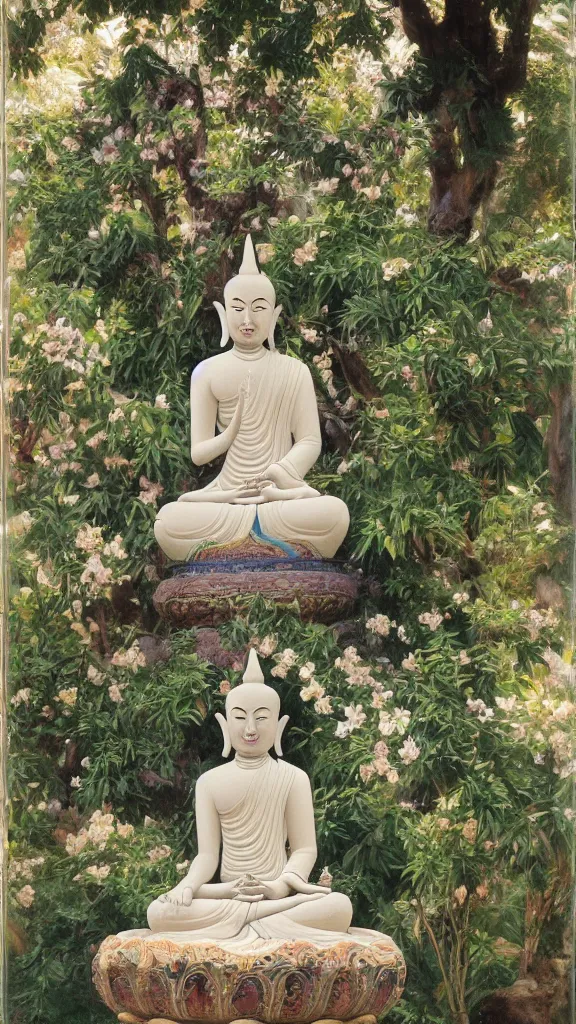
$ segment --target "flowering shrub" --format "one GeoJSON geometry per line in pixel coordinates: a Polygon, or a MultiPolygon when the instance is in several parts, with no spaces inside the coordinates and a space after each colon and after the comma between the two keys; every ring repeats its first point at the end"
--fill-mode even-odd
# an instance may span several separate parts
{"type": "MultiPolygon", "coordinates": [[[[404,949],[410,969],[406,997],[389,1018],[392,1024],[464,1024],[484,992],[512,979],[539,951],[559,953],[568,889],[568,854],[575,827],[568,801],[576,764],[566,632],[567,497],[562,477],[562,383],[570,369],[565,294],[570,278],[570,204],[561,152],[565,79],[555,21],[537,28],[539,78],[529,82],[517,112],[516,158],[503,168],[491,214],[466,242],[431,237],[426,226],[428,138],[419,119],[382,105],[381,81],[411,73],[413,54],[397,32],[376,59],[343,32],[328,62],[317,39],[304,54],[306,80],[256,67],[248,41],[212,67],[199,43],[203,4],[196,3],[173,33],[136,18],[116,50],[85,34],[74,12],[47,37],[47,54],[62,74],[81,66],[84,84],[39,97],[37,84],[22,85],[9,110],[12,306],[9,392],[12,412],[11,791],[13,812],[9,886],[13,959],[11,993],[14,1024],[61,1024],[101,1013],[91,1002],[88,962],[107,933],[144,925],[146,905],[183,874],[195,848],[193,789],[197,776],[219,761],[220,737],[212,716],[240,677],[246,648],[255,646],[291,720],[285,752],[313,778],[320,855],[314,879],[351,895],[358,925],[387,929],[404,949]],[[189,370],[219,347],[213,303],[236,264],[248,229],[284,306],[277,347],[309,363],[316,384],[325,444],[309,482],[346,500],[353,520],[344,553],[362,586],[356,618],[330,627],[302,624],[295,608],[281,615],[260,602],[218,630],[163,632],[150,599],[165,566],[152,536],[156,508],[207,480],[190,462],[187,439],[189,370]],[[551,132],[560,156],[550,162],[551,132]]],[[[327,8],[321,38],[335,40],[332,13],[327,8]]]]}

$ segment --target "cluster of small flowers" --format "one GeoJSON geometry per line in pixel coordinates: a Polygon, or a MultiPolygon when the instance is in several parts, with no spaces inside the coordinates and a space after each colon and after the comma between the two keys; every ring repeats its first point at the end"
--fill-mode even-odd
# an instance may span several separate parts
{"type": "Polygon", "coordinates": [[[31,696],[31,689],[27,687],[18,690],[11,698],[10,702],[13,706],[17,706],[23,703],[27,705],[29,703],[31,696]]]}
{"type": "MultiPolygon", "coordinates": [[[[111,870],[110,865],[91,865],[85,869],[85,873],[90,876],[96,881],[100,882],[105,880],[109,875],[111,870]]],[[[73,881],[80,881],[82,878],[82,872],[73,877],[73,881]]]]}
{"type": "Polygon", "coordinates": [[[84,523],[78,530],[75,540],[75,546],[80,549],[87,552],[92,552],[103,549],[104,541],[102,535],[102,527],[94,527],[84,523]]]}
{"type": "Polygon", "coordinates": [[[411,712],[405,708],[399,707],[395,707],[392,712],[382,711],[380,712],[378,728],[382,735],[388,737],[396,734],[403,735],[410,724],[411,716],[411,712]]]}
{"type": "Polygon", "coordinates": [[[56,698],[68,708],[72,708],[76,704],[78,689],[77,687],[71,687],[66,689],[61,689],[58,693],[56,698]]]}
{"type": "Polygon", "coordinates": [[[467,698],[467,708],[468,712],[474,715],[483,723],[493,718],[495,713],[493,709],[487,706],[483,700],[479,699],[475,699],[467,698]]]}
{"type": "Polygon", "coordinates": [[[8,877],[9,881],[13,881],[17,879],[23,879],[26,881],[31,881],[34,875],[35,869],[42,866],[45,861],[44,856],[29,858],[19,861],[14,859],[9,862],[8,877]]]}
{"type": "MultiPolygon", "coordinates": [[[[205,106],[217,109],[223,109],[229,106],[231,99],[231,92],[221,85],[215,84],[210,87],[205,87],[203,93],[205,106]]],[[[189,102],[191,106],[191,101],[184,101],[184,107],[189,102]]]]}
{"type": "Polygon", "coordinates": [[[331,178],[321,179],[312,186],[312,190],[322,195],[328,195],[333,194],[337,191],[340,181],[339,177],[335,177],[331,178]]]}
{"type": "Polygon", "coordinates": [[[348,706],[344,708],[345,720],[338,723],[335,732],[336,737],[342,739],[346,738],[356,729],[361,727],[365,722],[367,717],[363,709],[363,705],[359,703],[360,704],[348,706]]]}
{"type": "Polygon", "coordinates": [[[275,246],[269,243],[261,243],[256,245],[256,250],[260,264],[265,264],[271,261],[275,254],[275,246]]]}
{"type": "Polygon", "coordinates": [[[156,505],[158,499],[164,491],[163,485],[151,482],[145,475],[140,475],[139,484],[141,489],[139,495],[139,500],[145,504],[156,505]]]}
{"type": "Polygon", "coordinates": [[[128,556],[126,551],[123,547],[123,538],[118,533],[112,541],[105,544],[103,550],[103,554],[108,557],[112,557],[121,560],[126,559],[128,556]]]}
{"type": "Polygon", "coordinates": [[[97,363],[109,366],[109,361],[101,352],[99,346],[95,341],[89,346],[79,329],[66,324],[66,317],[57,318],[55,325],[45,323],[38,326],[38,332],[47,336],[49,340],[42,343],[42,352],[48,363],[61,363],[65,368],[73,370],[81,376],[89,374],[97,363]]]}
{"type": "Polygon", "coordinates": [[[275,652],[278,645],[278,641],[276,636],[269,634],[262,639],[264,640],[255,640],[254,645],[257,649],[258,653],[263,657],[269,657],[275,652]]]}
{"type": "Polygon", "coordinates": [[[31,885],[27,884],[17,893],[15,898],[22,907],[27,909],[31,906],[35,898],[35,891],[31,885]]]}
{"type": "Polygon", "coordinates": [[[113,572],[112,568],[103,566],[101,556],[98,552],[89,557],[80,578],[80,582],[88,587],[90,594],[95,595],[102,589],[110,585],[113,577],[113,572]]]}
{"type": "Polygon", "coordinates": [[[133,834],[135,828],[130,824],[123,824],[115,820],[113,813],[105,813],[100,810],[96,810],[89,819],[89,827],[80,829],[77,834],[68,834],[65,845],[65,849],[69,856],[74,856],[82,852],[88,844],[92,844],[100,850],[104,850],[111,835],[115,833],[121,838],[126,838],[133,834]]]}
{"type": "Polygon", "coordinates": [[[354,646],[349,646],[344,651],[343,656],[335,659],[334,666],[344,672],[347,677],[347,683],[351,686],[368,686],[377,692],[381,692],[383,688],[381,683],[372,676],[369,666],[364,665],[354,646]]]}
{"type": "Polygon", "coordinates": [[[360,768],[360,775],[363,782],[367,783],[376,775],[386,778],[391,785],[395,785],[399,780],[399,773],[391,766],[388,758],[389,752],[388,746],[382,741],[378,741],[374,747],[374,759],[369,764],[363,764],[360,768]]]}
{"type": "Polygon", "coordinates": [[[123,141],[132,136],[132,129],[129,127],[118,126],[112,135],[108,135],[103,138],[99,148],[96,147],[91,150],[91,154],[96,164],[101,165],[104,163],[114,163],[120,156],[120,151],[116,143],[123,141]]]}
{"type": "Polygon", "coordinates": [[[469,843],[473,844],[476,842],[478,830],[478,821],[473,818],[469,818],[462,828],[462,835],[469,843]]]}
{"type": "Polygon", "coordinates": [[[556,626],[558,620],[553,608],[549,608],[542,612],[534,608],[530,608],[522,613],[523,617],[526,621],[526,627],[532,640],[536,640],[539,636],[542,629],[556,626]]]}
{"type": "Polygon", "coordinates": [[[151,862],[155,863],[170,856],[172,852],[171,848],[168,845],[164,844],[151,849],[148,853],[148,857],[151,862]]]}
{"type": "MultiPolygon", "coordinates": [[[[80,578],[81,583],[88,586],[90,593],[94,595],[111,584],[115,576],[113,567],[103,565],[102,556],[119,560],[127,559],[127,553],[123,546],[123,539],[118,533],[112,541],[104,543],[102,535],[102,527],[93,527],[88,524],[83,524],[77,533],[75,543],[78,548],[89,553],[89,557],[85,565],[80,578]]],[[[119,580],[126,578],[121,576],[119,580]]]]}
{"type": "Polygon", "coordinates": [[[516,695],[507,698],[499,697],[495,697],[495,702],[498,708],[502,711],[508,714],[514,710],[517,704],[517,699],[516,695]]]}
{"type": "Polygon", "coordinates": [[[557,730],[550,735],[549,740],[552,748],[554,759],[554,772],[562,779],[568,778],[576,774],[576,761],[574,758],[574,743],[572,737],[565,732],[557,730]]]}
{"type": "Polygon", "coordinates": [[[325,695],[325,688],[314,678],[315,664],[312,662],[307,662],[300,668],[299,675],[300,680],[308,684],[300,690],[300,696],[303,701],[307,702],[311,700],[315,701],[314,707],[318,714],[330,714],[333,710],[331,702],[332,698],[325,695]]]}
{"type": "Polygon", "coordinates": [[[386,637],[390,634],[390,629],[393,624],[387,616],[382,614],[378,614],[366,620],[366,628],[370,631],[381,636],[386,637]]]}
{"type": "Polygon", "coordinates": [[[422,624],[428,626],[431,631],[435,632],[443,622],[443,615],[439,612],[437,608],[433,608],[431,612],[426,612],[419,615],[417,620],[422,624]]]}
{"type": "Polygon", "coordinates": [[[338,394],[334,384],[334,380],[332,368],[331,349],[329,351],[313,357],[313,362],[317,367],[320,373],[321,378],[326,387],[331,398],[336,398],[338,394]]]}
{"type": "Polygon", "coordinates": [[[296,249],[293,254],[293,261],[296,266],[302,266],[308,262],[312,262],[316,259],[318,252],[318,246],[314,240],[310,239],[301,247],[296,249]]]}
{"type": "Polygon", "coordinates": [[[127,650],[120,650],[114,653],[111,659],[111,664],[118,667],[127,668],[136,673],[140,667],[146,667],[146,658],[139,645],[138,640],[135,640],[127,650]]]}
{"type": "Polygon", "coordinates": [[[119,703],[123,702],[122,691],[127,688],[128,683],[113,683],[108,686],[108,694],[110,699],[115,703],[119,703]]]}
{"type": "Polygon", "coordinates": [[[408,270],[412,265],[410,262],[400,257],[382,262],[383,277],[385,281],[389,281],[408,270]]]}
{"type": "Polygon", "coordinates": [[[295,666],[298,660],[297,657],[296,652],[289,648],[287,648],[280,654],[275,656],[276,663],[275,667],[271,670],[271,675],[278,678],[285,679],[289,670],[295,666]]]}

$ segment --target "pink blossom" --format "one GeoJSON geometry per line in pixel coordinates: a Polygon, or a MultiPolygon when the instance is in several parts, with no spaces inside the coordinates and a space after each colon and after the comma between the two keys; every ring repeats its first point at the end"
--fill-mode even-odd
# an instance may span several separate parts
{"type": "Polygon", "coordinates": [[[139,480],[140,487],[139,500],[146,504],[156,504],[158,498],[163,494],[164,490],[163,485],[149,481],[146,476],[142,475],[139,480]]]}
{"type": "Polygon", "coordinates": [[[414,762],[420,756],[421,750],[416,744],[412,737],[408,737],[399,749],[399,756],[404,765],[408,765],[414,762]]]}
{"type": "Polygon", "coordinates": [[[315,260],[318,253],[318,245],[311,239],[306,242],[304,246],[296,249],[293,254],[293,261],[296,266],[301,266],[308,262],[311,262],[315,260]]]}

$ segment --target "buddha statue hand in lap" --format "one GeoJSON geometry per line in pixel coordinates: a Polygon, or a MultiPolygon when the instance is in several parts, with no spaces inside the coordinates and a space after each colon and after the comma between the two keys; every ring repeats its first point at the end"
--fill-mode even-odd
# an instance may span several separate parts
{"type": "Polygon", "coordinates": [[[321,440],[317,405],[311,373],[302,361],[279,353],[274,346],[274,330],[281,307],[277,307],[272,283],[258,268],[250,235],[246,237],[243,260],[238,275],[226,283],[223,306],[215,302],[222,323],[222,347],[232,338],[233,348],[201,362],[192,373],[190,393],[191,427],[191,458],[200,467],[225,454],[224,464],[218,476],[207,486],[184,494],[159,510],[154,533],[162,550],[171,559],[184,563],[209,546],[226,546],[246,539],[251,533],[279,545],[289,556],[299,555],[297,544],[322,557],[332,558],[345,537],[349,523],[348,508],[340,498],[322,495],[303,479],[320,454],[321,440]]]}

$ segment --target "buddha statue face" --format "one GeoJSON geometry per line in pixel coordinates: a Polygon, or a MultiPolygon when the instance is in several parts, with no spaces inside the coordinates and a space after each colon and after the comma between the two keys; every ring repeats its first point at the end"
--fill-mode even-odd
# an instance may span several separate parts
{"type": "Polygon", "coordinates": [[[226,703],[226,716],[231,744],[238,753],[248,756],[260,756],[269,751],[274,744],[279,722],[280,701],[277,693],[269,687],[261,684],[243,684],[230,691],[226,703]]]}
{"type": "Polygon", "coordinates": [[[258,349],[269,336],[274,319],[275,303],[274,290],[269,280],[262,275],[238,275],[227,283],[224,293],[225,310],[229,332],[235,344],[244,349],[258,349]]]}
{"type": "Polygon", "coordinates": [[[245,241],[243,260],[238,274],[227,283],[224,290],[224,306],[219,302],[214,303],[220,317],[222,330],[221,347],[232,337],[235,347],[244,351],[256,351],[268,340],[270,350],[274,350],[274,333],[276,322],[282,307],[275,305],[275,290],[270,280],[259,271],[250,234],[245,241]]]}
{"type": "Polygon", "coordinates": [[[246,669],[243,678],[243,683],[229,691],[226,700],[226,718],[220,714],[215,715],[222,729],[224,740],[223,756],[227,757],[232,748],[240,754],[249,757],[259,757],[268,752],[273,746],[280,757],[282,753],[280,742],[282,733],[288,720],[287,716],[280,717],[280,699],[278,694],[273,688],[266,685],[255,650],[251,648],[246,669]]]}

